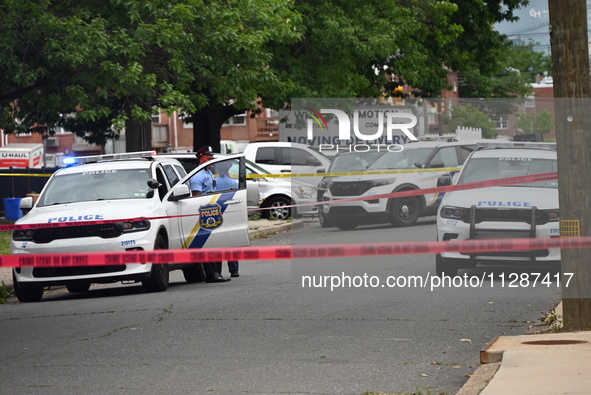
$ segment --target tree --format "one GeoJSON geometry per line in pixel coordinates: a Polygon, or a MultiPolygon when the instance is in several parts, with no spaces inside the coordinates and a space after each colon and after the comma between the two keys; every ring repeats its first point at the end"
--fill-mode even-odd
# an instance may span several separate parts
{"type": "Polygon", "coordinates": [[[506,71],[517,70],[526,83],[536,83],[535,76],[542,75],[546,72],[550,73],[552,69],[551,64],[551,57],[547,53],[535,51],[534,48],[537,43],[530,39],[527,43],[512,43],[508,50],[503,53],[500,61],[501,65],[506,71]]]}
{"type": "Polygon", "coordinates": [[[522,132],[527,134],[530,133],[534,133],[534,124],[535,114],[533,113],[529,113],[525,114],[519,113],[521,114],[517,114],[517,118],[516,127],[522,131],[522,132]]]}
{"type": "Polygon", "coordinates": [[[521,129],[525,133],[546,133],[554,130],[554,121],[553,116],[551,112],[547,110],[543,110],[537,114],[532,113],[526,114],[517,114],[518,119],[516,124],[517,128],[521,129]]]}
{"type": "Polygon", "coordinates": [[[550,111],[546,110],[542,110],[537,116],[534,123],[534,132],[541,133],[546,133],[554,130],[554,119],[553,115],[550,111]]]}
{"type": "Polygon", "coordinates": [[[0,16],[4,29],[0,42],[0,127],[6,131],[38,131],[69,122],[63,115],[72,114],[99,136],[95,142],[110,136],[101,125],[112,123],[115,134],[126,125],[129,133],[132,123],[147,122],[156,108],[171,112],[179,109],[193,116],[196,143],[218,143],[221,124],[228,116],[254,108],[258,97],[262,97],[266,107],[281,108],[296,97],[376,97],[385,91],[388,95],[398,86],[407,84],[417,88],[416,96],[436,97],[447,84],[447,69],[478,73],[487,77],[492,66],[488,59],[507,47],[504,39],[492,29],[492,22],[513,19],[512,11],[526,0],[473,1],[403,0],[388,2],[373,0],[344,1],[294,0],[207,2],[195,0],[133,1],[129,0],[91,1],[24,0],[3,2],[0,6],[0,16]],[[395,76],[390,83],[384,84],[383,73],[395,76]]]}
{"type": "MultiPolygon", "coordinates": [[[[190,43],[181,25],[170,21],[182,14],[183,6],[171,2],[163,7],[154,1],[130,2],[32,1],[4,1],[0,7],[0,16],[4,29],[0,39],[0,68],[4,71],[0,76],[0,127],[7,132],[42,131],[57,125],[69,125],[66,115],[76,116],[80,124],[95,125],[112,124],[115,131],[119,131],[128,119],[148,120],[154,104],[166,108],[171,105],[191,108],[192,104],[173,85],[190,78],[188,70],[177,66],[174,74],[166,73],[184,61],[184,55],[176,49],[190,43]]],[[[99,142],[110,136],[103,127],[87,130],[98,134],[90,139],[99,142]]]]}
{"type": "Polygon", "coordinates": [[[447,133],[454,133],[458,127],[481,128],[483,138],[496,138],[497,134],[489,115],[484,112],[477,106],[471,104],[467,104],[462,106],[454,106],[450,117],[444,117],[444,131],[447,133]]]}

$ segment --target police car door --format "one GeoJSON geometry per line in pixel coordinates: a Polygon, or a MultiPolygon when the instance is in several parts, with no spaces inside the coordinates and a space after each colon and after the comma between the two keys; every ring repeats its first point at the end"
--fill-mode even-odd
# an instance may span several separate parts
{"type": "Polygon", "coordinates": [[[169,203],[176,205],[182,240],[182,248],[236,247],[249,245],[248,228],[247,201],[245,159],[237,156],[220,160],[214,160],[199,166],[180,182],[190,187],[190,179],[194,177],[205,178],[213,178],[211,189],[197,196],[189,196],[169,203]]]}
{"type": "MultiPolygon", "coordinates": [[[[440,148],[429,162],[427,168],[435,169],[440,168],[455,168],[459,167],[461,162],[458,156],[457,148],[454,146],[440,148]]],[[[445,171],[440,172],[434,171],[430,171],[423,174],[421,179],[423,184],[419,186],[422,188],[431,188],[437,186],[437,179],[442,175],[449,172],[445,171]]],[[[440,193],[438,194],[425,194],[425,200],[428,207],[434,204],[439,204],[445,193],[440,193]]]]}

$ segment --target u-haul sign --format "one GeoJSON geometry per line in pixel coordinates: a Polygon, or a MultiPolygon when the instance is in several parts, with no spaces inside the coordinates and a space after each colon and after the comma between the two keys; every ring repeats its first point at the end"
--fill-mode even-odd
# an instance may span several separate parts
{"type": "Polygon", "coordinates": [[[7,168],[16,167],[19,168],[39,168],[43,167],[43,144],[8,144],[9,145],[0,148],[0,168],[7,168]]]}

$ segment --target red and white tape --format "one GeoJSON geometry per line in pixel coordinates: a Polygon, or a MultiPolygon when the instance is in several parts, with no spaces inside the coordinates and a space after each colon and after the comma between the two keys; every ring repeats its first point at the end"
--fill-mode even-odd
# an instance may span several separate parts
{"type": "Polygon", "coordinates": [[[395,255],[434,254],[445,252],[482,253],[503,251],[538,250],[550,248],[587,248],[591,246],[591,236],[573,238],[557,238],[500,239],[421,242],[406,242],[359,244],[331,245],[275,246],[258,247],[185,249],[176,250],[131,251],[114,252],[4,255],[0,256],[0,267],[20,267],[24,266],[47,267],[90,266],[115,265],[134,263],[151,263],[162,264],[174,262],[214,262],[226,260],[267,260],[290,259],[335,258],[395,255]]]}

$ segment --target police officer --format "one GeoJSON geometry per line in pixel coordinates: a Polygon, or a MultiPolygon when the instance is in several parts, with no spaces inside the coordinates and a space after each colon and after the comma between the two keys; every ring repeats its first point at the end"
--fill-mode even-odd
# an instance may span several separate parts
{"type": "MultiPolygon", "coordinates": [[[[209,166],[200,171],[190,179],[189,184],[193,196],[199,196],[211,192],[215,190],[215,182],[209,166]]],[[[226,278],[221,275],[222,267],[222,262],[206,262],[203,264],[206,276],[206,282],[209,283],[226,282],[231,280],[230,278],[226,278]]],[[[214,154],[212,148],[209,146],[204,146],[197,151],[196,156],[199,160],[199,164],[201,165],[214,159],[214,154]]]]}

